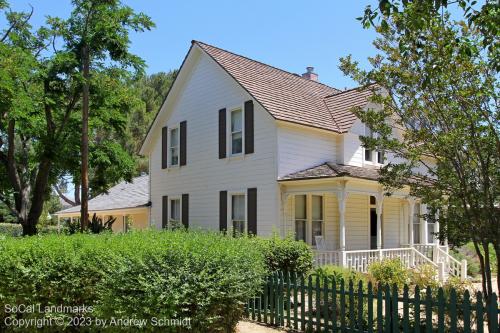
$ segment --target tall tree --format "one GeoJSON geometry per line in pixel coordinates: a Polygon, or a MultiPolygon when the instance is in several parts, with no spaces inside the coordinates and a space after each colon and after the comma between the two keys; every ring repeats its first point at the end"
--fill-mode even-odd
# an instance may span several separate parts
{"type": "Polygon", "coordinates": [[[0,38],[0,168],[7,172],[1,172],[0,199],[23,226],[23,233],[28,235],[36,233],[36,225],[43,208],[43,203],[50,191],[48,183],[52,176],[51,171],[53,163],[57,160],[57,152],[64,138],[68,119],[75,107],[78,96],[73,84],[61,85],[61,76],[72,76],[71,69],[65,65],[73,61],[67,54],[62,53],[49,57],[44,56],[44,52],[54,41],[57,35],[55,31],[43,28],[33,33],[29,22],[33,10],[29,13],[11,12],[4,1],[3,6],[7,24],[0,38]]]}
{"type": "MultiPolygon", "coordinates": [[[[422,198],[429,206],[428,220],[438,218],[440,223],[440,237],[449,239],[452,245],[458,246],[469,241],[473,242],[481,264],[484,295],[489,298],[493,292],[489,251],[490,245],[494,246],[498,259],[500,254],[500,143],[499,88],[497,67],[494,62],[498,52],[489,46],[499,42],[485,30],[461,21],[452,21],[445,7],[435,6],[442,1],[406,1],[404,9],[383,11],[383,19],[374,24],[379,36],[374,43],[380,54],[370,59],[371,68],[367,70],[361,69],[351,56],[341,59],[341,69],[364,86],[375,83],[373,101],[382,105],[382,110],[353,111],[379,135],[375,138],[361,137],[365,147],[389,151],[395,159],[382,168],[382,181],[389,190],[406,185],[410,186],[412,195],[422,198]],[[410,176],[414,181],[408,183],[410,176]]],[[[500,274],[497,279],[500,288],[500,274]]]]}
{"type": "MultiPolygon", "coordinates": [[[[48,18],[47,28],[43,27],[34,33],[29,24],[31,14],[11,12],[7,7],[3,7],[7,20],[7,25],[0,34],[0,199],[2,206],[23,225],[24,235],[36,234],[36,227],[45,202],[50,196],[51,188],[61,175],[72,174],[80,175],[79,155],[81,128],[81,119],[75,111],[81,108],[82,79],[81,74],[81,60],[78,53],[66,43],[60,43],[60,38],[68,38],[68,22],[55,18],[48,18]]],[[[106,136],[118,137],[125,132],[128,113],[137,100],[129,85],[131,74],[129,68],[112,66],[108,61],[107,66],[93,66],[89,80],[90,104],[90,165],[97,179],[95,187],[102,191],[123,177],[130,179],[134,171],[134,160],[123,147],[106,136]]]]}
{"type": "Polygon", "coordinates": [[[130,41],[129,37],[130,29],[137,32],[152,28],[154,25],[150,18],[141,13],[137,14],[129,7],[124,5],[118,0],[73,0],[73,11],[70,17],[65,23],[66,28],[64,36],[68,48],[72,50],[78,59],[82,76],[82,129],[81,152],[81,220],[83,230],[88,223],[88,192],[89,188],[88,163],[88,125],[90,92],[88,87],[92,69],[105,67],[107,62],[111,62],[123,68],[133,68],[138,71],[142,71],[145,63],[138,57],[129,52],[130,41]]]}
{"type": "MultiPolygon", "coordinates": [[[[142,143],[157,112],[161,106],[177,74],[177,70],[166,72],[161,72],[149,75],[145,75],[133,83],[133,88],[137,95],[142,100],[132,111],[128,119],[126,131],[126,135],[119,138],[121,144],[132,154],[137,155],[142,143]]],[[[148,162],[146,157],[141,157],[137,156],[136,161],[136,174],[148,173],[148,162]]]]}

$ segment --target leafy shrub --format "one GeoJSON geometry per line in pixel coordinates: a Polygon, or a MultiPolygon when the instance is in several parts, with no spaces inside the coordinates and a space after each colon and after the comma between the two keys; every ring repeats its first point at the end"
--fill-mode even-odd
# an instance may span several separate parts
{"type": "Polygon", "coordinates": [[[23,230],[21,225],[16,223],[0,223],[0,234],[11,236],[15,237],[22,236],[23,230]]]}
{"type": "Polygon", "coordinates": [[[281,271],[294,271],[298,273],[305,274],[313,267],[313,254],[309,246],[305,243],[301,241],[296,241],[293,237],[293,235],[289,235],[283,239],[276,234],[269,238],[251,238],[264,255],[266,266],[270,272],[281,271]]]}
{"type": "MultiPolygon", "coordinates": [[[[313,297],[315,297],[315,287],[318,282],[322,290],[326,280],[329,288],[331,288],[335,279],[337,292],[340,290],[341,281],[344,281],[344,289],[346,294],[349,293],[351,282],[355,296],[357,295],[361,282],[361,288],[365,294],[367,290],[368,282],[365,275],[350,269],[332,265],[326,265],[315,268],[309,275],[311,279],[313,287],[313,297]]],[[[341,315],[341,303],[340,296],[337,296],[335,308],[333,301],[326,302],[322,299],[317,309],[317,304],[313,303],[313,308],[309,315],[316,316],[317,311],[320,311],[320,316],[324,317],[326,311],[328,314],[328,318],[332,318],[335,310],[338,319],[341,315]]],[[[350,319],[358,321],[360,315],[361,315],[362,320],[361,324],[363,329],[367,329],[368,319],[368,304],[363,301],[362,308],[362,313],[359,314],[359,301],[358,297],[354,297],[352,306],[354,311],[352,314],[352,318],[350,312],[346,310],[345,315],[348,323],[350,319]]],[[[349,297],[344,297],[345,309],[351,309],[351,301],[349,297]]]]}
{"type": "MultiPolygon", "coordinates": [[[[140,319],[163,318],[176,319],[191,318],[191,330],[198,332],[224,332],[233,330],[243,311],[243,303],[260,289],[266,273],[262,254],[247,237],[236,239],[213,233],[175,231],[154,232],[145,231],[120,234],[98,234],[52,235],[21,238],[8,238],[0,243],[0,308],[4,308],[5,304],[39,304],[43,307],[53,305],[93,306],[93,312],[85,315],[100,318],[123,317],[140,319]]],[[[148,327],[149,331],[160,330],[164,332],[179,331],[179,327],[148,327]]],[[[40,318],[41,314],[23,313],[23,318],[40,318]]],[[[5,316],[12,315],[2,311],[0,315],[0,325],[4,324],[5,316]]],[[[63,317],[68,314],[56,314],[63,317]]]]}
{"type": "Polygon", "coordinates": [[[379,262],[375,262],[371,264],[368,268],[369,274],[376,284],[380,284],[384,285],[388,284],[392,287],[393,285],[397,285],[398,289],[402,289],[405,284],[408,283],[408,278],[409,274],[407,270],[399,258],[392,259],[386,259],[379,262]]]}
{"type": "Polygon", "coordinates": [[[438,273],[435,267],[429,264],[424,264],[410,271],[409,277],[410,279],[410,284],[418,286],[422,289],[429,286],[434,289],[439,287],[438,273]]]}
{"type": "Polygon", "coordinates": [[[313,283],[315,283],[315,279],[320,278],[320,285],[323,286],[323,282],[325,277],[330,279],[334,279],[338,283],[342,280],[344,280],[347,286],[351,280],[356,289],[360,282],[362,282],[364,288],[366,289],[368,280],[365,274],[346,268],[338,266],[330,265],[325,265],[315,268],[310,275],[313,277],[313,283]]]}
{"type": "Polygon", "coordinates": [[[109,216],[106,222],[103,222],[103,219],[99,217],[94,213],[92,218],[89,222],[87,230],[92,233],[96,234],[107,231],[112,231],[112,226],[116,220],[118,218],[110,216],[109,216]]]}
{"type": "MultiPolygon", "coordinates": [[[[59,229],[58,226],[50,225],[46,225],[38,228],[38,234],[44,235],[51,234],[55,234],[59,233],[59,229]]],[[[62,232],[62,227],[61,230],[62,232]]]]}
{"type": "Polygon", "coordinates": [[[467,262],[467,275],[472,277],[476,277],[480,275],[480,267],[479,260],[475,252],[470,253],[466,253],[470,251],[468,251],[467,247],[464,247],[463,250],[451,250],[450,253],[454,258],[461,262],[464,258],[467,262]]]}

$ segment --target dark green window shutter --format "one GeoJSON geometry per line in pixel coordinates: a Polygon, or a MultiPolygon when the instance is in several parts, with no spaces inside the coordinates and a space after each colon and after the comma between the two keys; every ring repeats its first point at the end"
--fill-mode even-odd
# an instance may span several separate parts
{"type": "Polygon", "coordinates": [[[218,132],[219,140],[219,159],[227,158],[226,157],[226,109],[225,108],[219,110],[219,134],[218,132]]]}
{"type": "Polygon", "coordinates": [[[247,191],[247,208],[248,228],[248,233],[251,234],[257,235],[257,188],[249,188],[247,191]]]}
{"type": "Polygon", "coordinates": [[[167,228],[168,226],[168,196],[163,196],[162,199],[162,228],[167,228]]]}
{"type": "Polygon", "coordinates": [[[186,152],[187,146],[186,148],[187,130],[187,122],[183,120],[180,124],[180,165],[182,166],[186,165],[187,155],[186,156],[187,150],[186,152]]]}
{"type": "Polygon", "coordinates": [[[245,154],[249,154],[254,153],[254,108],[253,101],[249,100],[244,103],[244,119],[245,134],[244,132],[245,138],[245,154]]]}
{"type": "Polygon", "coordinates": [[[220,231],[226,231],[227,229],[227,191],[220,191],[219,208],[219,226],[220,231]]]}
{"type": "Polygon", "coordinates": [[[181,202],[182,206],[182,223],[186,229],[187,228],[189,227],[189,194],[182,194],[182,198],[181,202]]]}
{"type": "Polygon", "coordinates": [[[162,169],[164,169],[168,167],[168,129],[166,126],[162,128],[162,153],[161,161],[162,165],[162,169]]]}

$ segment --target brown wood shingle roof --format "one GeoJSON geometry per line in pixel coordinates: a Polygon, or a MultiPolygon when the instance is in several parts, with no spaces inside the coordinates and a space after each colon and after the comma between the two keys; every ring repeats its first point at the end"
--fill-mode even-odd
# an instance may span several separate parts
{"type": "Polygon", "coordinates": [[[362,107],[367,104],[370,91],[366,90],[353,89],[348,91],[342,91],[319,82],[303,78],[299,75],[291,73],[198,41],[193,41],[193,44],[197,45],[216,62],[231,76],[276,119],[328,130],[340,133],[346,132],[352,125],[356,119],[355,115],[348,110],[355,106],[362,107]]]}

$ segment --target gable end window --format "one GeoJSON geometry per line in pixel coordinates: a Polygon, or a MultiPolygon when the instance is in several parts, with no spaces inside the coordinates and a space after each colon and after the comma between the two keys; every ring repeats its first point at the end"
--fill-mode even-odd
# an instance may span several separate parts
{"type": "Polygon", "coordinates": [[[243,112],[241,108],[237,108],[230,112],[230,142],[231,148],[230,146],[231,155],[238,155],[243,153],[243,138],[244,132],[243,134],[244,129],[243,124],[243,112]]]}
{"type": "Polygon", "coordinates": [[[174,127],[170,129],[169,130],[169,166],[179,166],[179,147],[180,137],[179,139],[180,134],[179,127],[174,127]]]}
{"type": "MultiPolygon", "coordinates": [[[[378,151],[365,148],[364,151],[364,160],[368,162],[371,162],[375,164],[384,164],[385,156],[384,151],[378,151]]],[[[374,138],[375,136],[372,130],[367,126],[365,126],[365,136],[367,137],[374,138]]]]}

